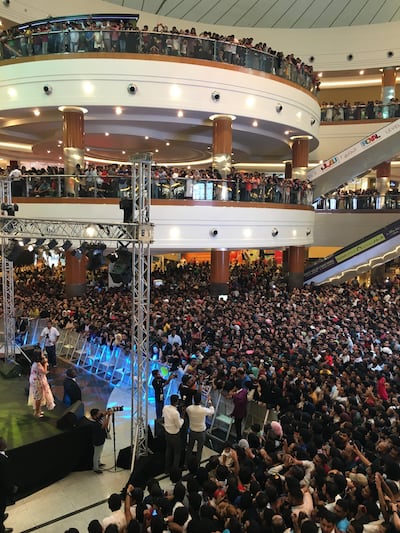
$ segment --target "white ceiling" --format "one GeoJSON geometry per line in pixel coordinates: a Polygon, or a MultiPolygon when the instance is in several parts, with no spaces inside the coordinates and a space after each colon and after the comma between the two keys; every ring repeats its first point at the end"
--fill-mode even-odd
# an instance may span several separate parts
{"type": "Polygon", "coordinates": [[[400,21],[400,0],[108,0],[109,3],[166,17],[191,21],[204,24],[261,28],[324,28],[363,25],[400,21]]]}

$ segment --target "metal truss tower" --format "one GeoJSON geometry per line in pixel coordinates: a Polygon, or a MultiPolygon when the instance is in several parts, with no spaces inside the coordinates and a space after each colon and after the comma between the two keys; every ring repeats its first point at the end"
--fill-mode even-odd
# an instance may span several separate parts
{"type": "MultiPolygon", "coordinates": [[[[127,248],[132,247],[132,315],[131,319],[132,337],[131,364],[132,389],[131,400],[131,438],[132,460],[137,456],[148,454],[148,386],[150,357],[149,356],[149,324],[151,263],[150,246],[153,239],[153,226],[150,222],[151,153],[136,155],[132,160],[132,222],[119,224],[99,223],[88,221],[41,219],[27,219],[1,215],[0,220],[0,228],[3,280],[3,302],[5,349],[5,354],[8,359],[15,359],[15,331],[13,263],[6,258],[7,248],[10,242],[26,238],[40,240],[50,239],[69,240],[77,247],[83,242],[93,243],[104,242],[119,244],[127,248]]],[[[0,183],[0,190],[2,205],[11,205],[11,182],[3,179],[0,183]]]]}
{"type": "Polygon", "coordinates": [[[134,359],[132,363],[132,384],[136,386],[136,395],[132,393],[132,411],[131,440],[136,444],[132,454],[132,462],[136,456],[146,455],[148,451],[148,389],[150,360],[149,347],[150,282],[151,266],[150,244],[153,239],[153,227],[150,223],[151,175],[152,153],[144,153],[135,155],[132,159],[132,219],[136,232],[132,258],[132,271],[133,275],[132,286],[133,291],[132,298],[132,339],[134,348],[132,354],[134,359]]]}
{"type": "MultiPolygon", "coordinates": [[[[4,356],[6,360],[15,360],[15,328],[14,289],[13,262],[7,258],[7,246],[8,240],[2,234],[1,239],[2,273],[3,307],[4,327],[4,356]]],[[[11,183],[11,179],[7,177],[0,180],[0,189],[1,211],[2,216],[9,212],[10,207],[13,214],[11,183]]]]}

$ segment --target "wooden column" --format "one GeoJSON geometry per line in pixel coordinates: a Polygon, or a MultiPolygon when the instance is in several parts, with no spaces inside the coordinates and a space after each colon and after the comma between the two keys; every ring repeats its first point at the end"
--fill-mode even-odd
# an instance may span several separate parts
{"type": "MultiPolygon", "coordinates": [[[[63,149],[64,171],[65,175],[74,175],[78,164],[83,172],[84,166],[84,118],[85,108],[66,106],[60,108],[63,114],[63,149]]],[[[65,193],[70,196],[77,196],[78,189],[76,181],[72,178],[66,178],[65,183],[65,193]]]]}
{"type": "Polygon", "coordinates": [[[212,117],[213,123],[213,169],[217,171],[221,177],[222,181],[221,185],[217,189],[217,200],[229,200],[229,192],[226,181],[227,176],[231,173],[232,133],[232,117],[228,115],[215,115],[212,117]]]}
{"type": "Polygon", "coordinates": [[[229,258],[230,254],[228,250],[213,249],[211,252],[211,262],[210,285],[210,293],[214,296],[216,296],[229,293],[229,281],[230,277],[229,264],[229,258]]]}
{"type": "Polygon", "coordinates": [[[305,252],[305,246],[289,246],[288,259],[289,272],[288,279],[288,286],[289,290],[296,288],[302,288],[304,283],[304,274],[305,252]]]}
{"type": "Polygon", "coordinates": [[[65,291],[67,297],[80,296],[84,295],[86,291],[86,280],[88,257],[84,254],[79,258],[75,256],[68,250],[66,253],[65,278],[65,291]]]}

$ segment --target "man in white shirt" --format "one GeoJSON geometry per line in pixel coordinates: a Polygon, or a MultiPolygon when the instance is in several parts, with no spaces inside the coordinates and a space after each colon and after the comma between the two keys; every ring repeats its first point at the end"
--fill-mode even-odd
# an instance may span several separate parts
{"type": "Polygon", "coordinates": [[[122,504],[121,495],[116,493],[112,493],[108,499],[108,505],[112,513],[112,514],[102,520],[103,531],[106,529],[108,525],[113,524],[117,525],[119,533],[123,533],[126,529],[127,524],[125,514],[121,507],[122,504]]]}
{"type": "Polygon", "coordinates": [[[44,346],[47,354],[49,365],[53,367],[57,367],[56,352],[56,344],[60,334],[58,330],[53,325],[51,320],[49,319],[46,327],[42,331],[39,338],[39,342],[40,344],[44,338],[44,346]]]}
{"type": "Polygon", "coordinates": [[[177,408],[179,399],[178,395],[174,394],[170,398],[170,405],[166,405],[163,407],[162,414],[164,421],[164,425],[166,441],[165,466],[165,472],[169,473],[172,468],[178,468],[179,466],[182,447],[182,440],[180,430],[184,422],[177,408]]]}
{"type": "Polygon", "coordinates": [[[182,346],[182,340],[180,335],[178,334],[177,333],[176,328],[172,328],[168,336],[168,343],[172,346],[176,343],[180,346],[182,346]]]}
{"type": "Polygon", "coordinates": [[[203,445],[205,441],[206,423],[206,417],[214,414],[214,408],[211,403],[211,400],[208,400],[208,407],[201,406],[201,392],[196,392],[194,396],[194,405],[187,406],[186,413],[188,414],[189,422],[189,440],[186,455],[186,465],[189,459],[191,458],[195,442],[197,442],[197,452],[196,456],[198,465],[200,464],[203,445]]]}

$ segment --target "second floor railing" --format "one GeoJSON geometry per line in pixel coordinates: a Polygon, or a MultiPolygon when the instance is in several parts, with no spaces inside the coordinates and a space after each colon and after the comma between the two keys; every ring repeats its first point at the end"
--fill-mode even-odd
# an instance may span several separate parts
{"type": "Polygon", "coordinates": [[[232,41],[219,40],[211,38],[183,33],[166,33],[110,28],[95,25],[81,30],[77,25],[65,25],[59,30],[55,24],[45,30],[35,31],[28,29],[19,33],[16,28],[11,34],[3,34],[0,40],[0,59],[5,60],[21,57],[88,52],[151,54],[167,56],[192,58],[240,66],[275,75],[291,81],[312,92],[317,92],[317,80],[313,74],[312,68],[291,56],[285,56],[281,53],[270,51],[262,46],[254,48],[250,42],[245,45],[232,41]]]}

